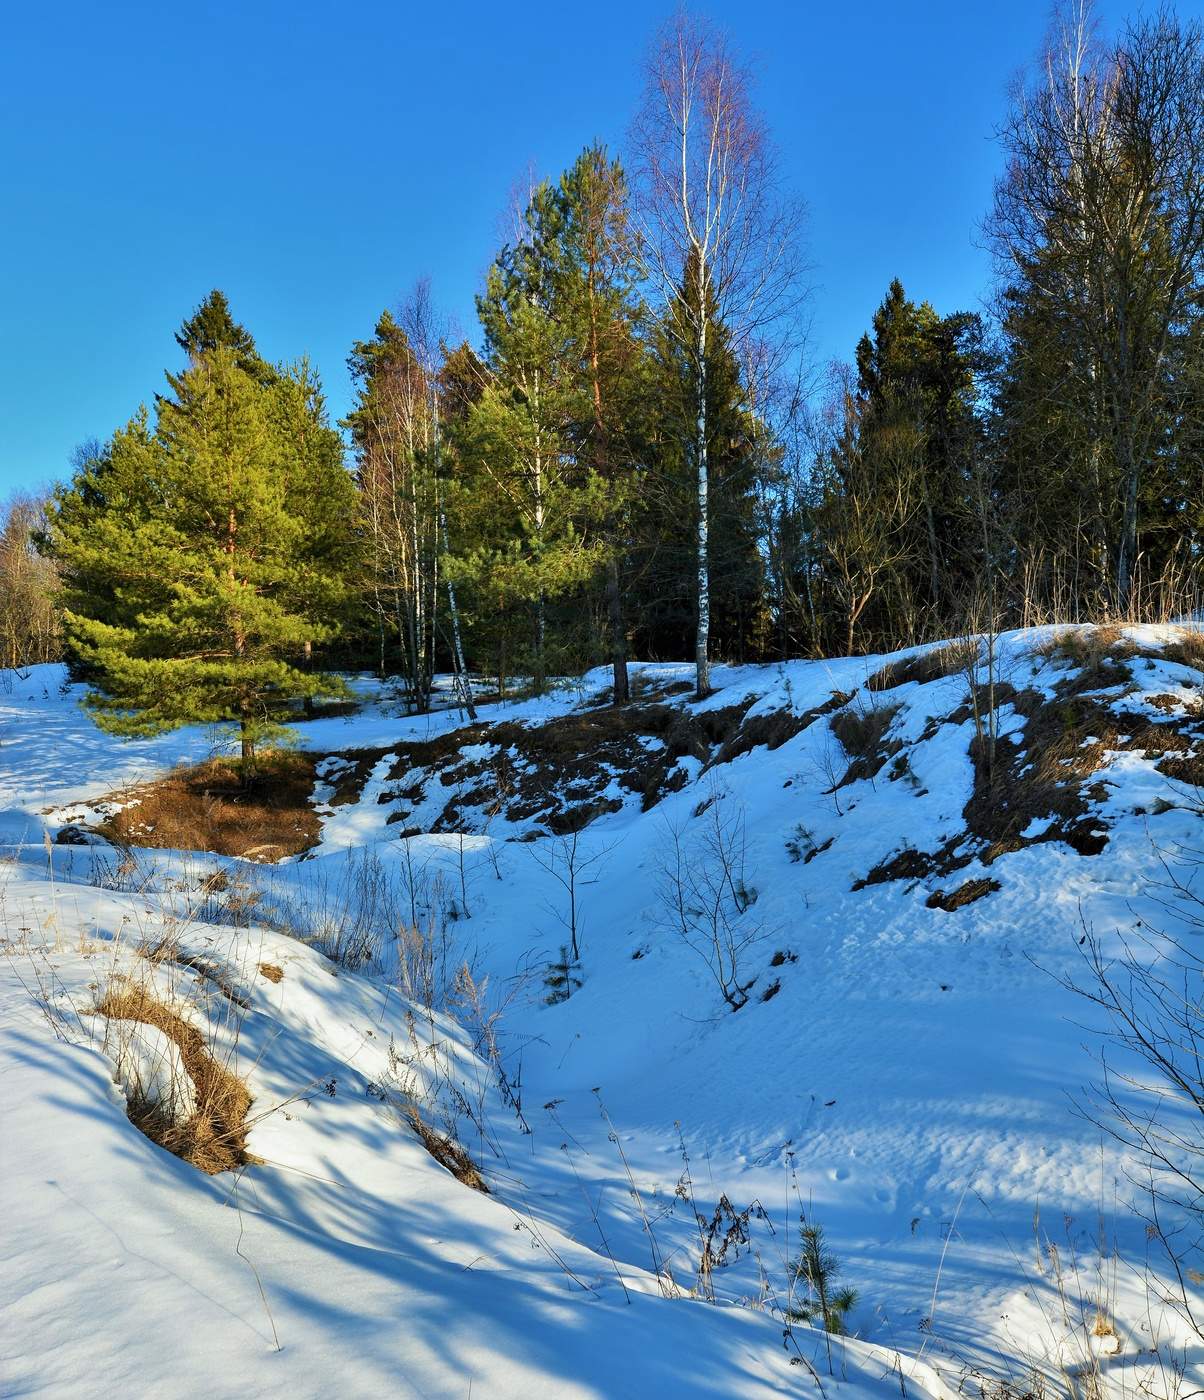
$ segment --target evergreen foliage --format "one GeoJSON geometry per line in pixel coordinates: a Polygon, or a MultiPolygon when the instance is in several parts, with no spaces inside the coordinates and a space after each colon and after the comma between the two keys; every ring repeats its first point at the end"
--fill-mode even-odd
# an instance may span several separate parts
{"type": "Polygon", "coordinates": [[[154,419],[143,409],[55,495],[47,523],[47,548],[62,569],[64,621],[69,649],[92,686],[87,702],[102,726],[121,735],[151,734],[190,723],[237,724],[245,775],[253,771],[257,744],[279,735],[294,700],[342,692],[339,681],[300,665],[310,646],[334,636],[343,604],[354,503],[352,483],[342,468],[340,442],[326,424],[320,391],[308,365],[282,368],[267,379],[242,367],[253,346],[221,343],[196,350],[186,371],[168,376],[172,394],[159,398],[154,419]]]}
{"type": "Polygon", "coordinates": [[[356,401],[343,423],[355,460],[349,477],[311,367],[268,364],[220,291],[211,292],[176,333],[188,362],[148,411],[81,455],[73,482],[57,494],[44,529],[10,519],[0,544],[13,602],[3,620],[8,657],[54,647],[53,572],[28,552],[34,538],[61,572],[66,654],[105,724],[134,733],[205,719],[239,724],[248,754],[301,701],[330,687],[313,656],[400,674],[412,709],[429,708],[436,672],[452,671],[461,705],[473,710],[470,673],[495,678],[498,691],[609,663],[616,705],[629,698],[627,658],[695,660],[697,690],[706,691],[711,657],[737,661],[892,649],[976,629],[1080,618],[1170,616],[1198,607],[1204,510],[1204,31],[1162,10],[1101,45],[1077,6],[1029,85],[1019,87],[1002,134],[1007,160],[989,229],[1002,269],[995,317],[939,312],[893,279],[848,364],[833,368],[823,395],[803,391],[793,327],[801,295],[790,205],[778,196],[771,145],[748,99],[747,76],[716,33],[679,15],[654,49],[645,108],[636,124],[634,178],[599,144],[588,145],[560,178],[534,184],[478,295],[479,346],[443,333],[424,283],[350,350],[356,401]]]}
{"type": "MultiPolygon", "coordinates": [[[[697,470],[694,451],[697,417],[696,339],[690,335],[682,308],[702,294],[707,305],[705,422],[708,451],[709,572],[712,586],[710,642],[718,656],[744,661],[763,655],[768,636],[763,559],[760,551],[758,505],[772,468],[746,379],[733,351],[727,328],[715,318],[713,298],[689,286],[667,306],[665,320],[653,329],[650,392],[657,409],[649,427],[648,499],[640,539],[640,588],[635,614],[640,618],[636,646],[640,654],[656,658],[679,658],[691,654],[696,623],[695,569],[698,513],[697,470]]],[[[692,259],[682,274],[687,284],[698,281],[697,265],[692,259]]]]}
{"type": "Polygon", "coordinates": [[[847,1332],[847,1316],[857,1304],[858,1295],[855,1289],[837,1284],[841,1269],[836,1257],[826,1246],[822,1226],[803,1224],[800,1228],[801,1251],[790,1266],[791,1283],[804,1289],[802,1296],[792,1293],[793,1301],[787,1312],[790,1319],[820,1327],[830,1334],[843,1335],[847,1332]]]}
{"type": "Polygon", "coordinates": [[[584,983],[580,971],[580,962],[571,956],[568,945],[562,945],[557,959],[550,963],[544,981],[547,991],[545,1002],[549,1005],[556,1005],[568,1000],[584,983]]]}

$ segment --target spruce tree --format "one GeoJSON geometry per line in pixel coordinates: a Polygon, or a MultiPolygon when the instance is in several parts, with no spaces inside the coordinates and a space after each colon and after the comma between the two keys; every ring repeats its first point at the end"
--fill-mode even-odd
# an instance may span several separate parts
{"type": "Polygon", "coordinates": [[[233,318],[227,297],[220,289],[213,289],[175,334],[176,343],[186,352],[191,363],[195,363],[200,357],[222,346],[234,350],[239,367],[259,378],[271,378],[272,370],[260,357],[250,332],[233,318]]]}
{"type": "Polygon", "coordinates": [[[665,319],[653,329],[650,397],[656,409],[651,416],[645,510],[638,553],[637,634],[639,649],[654,657],[682,657],[693,649],[697,628],[698,494],[696,452],[698,382],[704,381],[708,490],[706,494],[709,581],[711,585],[708,645],[717,654],[738,661],[758,655],[768,636],[763,558],[759,548],[757,506],[769,463],[757,444],[763,438],[728,330],[717,317],[713,298],[693,287],[699,275],[692,259],[682,273],[688,287],[666,307],[665,319]],[[705,375],[699,375],[683,307],[702,298],[707,308],[705,375]]]}
{"type": "Polygon", "coordinates": [[[928,302],[913,303],[896,278],[857,346],[855,382],[837,384],[831,411],[836,424],[830,448],[816,465],[820,497],[817,524],[827,562],[826,578],[845,623],[843,636],[832,643],[851,652],[857,631],[863,647],[911,644],[955,627],[969,591],[984,563],[980,524],[981,493],[974,490],[983,462],[984,427],[980,410],[981,381],[988,367],[979,317],[966,312],[941,318],[928,302]]]}

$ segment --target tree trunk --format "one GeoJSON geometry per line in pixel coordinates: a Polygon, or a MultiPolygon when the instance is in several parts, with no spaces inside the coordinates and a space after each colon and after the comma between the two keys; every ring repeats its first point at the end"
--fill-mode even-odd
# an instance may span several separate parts
{"type": "Polygon", "coordinates": [[[697,621],[696,644],[696,695],[700,699],[706,696],[710,689],[709,656],[710,609],[709,570],[709,499],[706,393],[707,389],[706,360],[706,318],[704,269],[700,269],[699,318],[697,342],[697,396],[696,454],[697,460],[697,621]]]}
{"type": "MultiPolygon", "coordinates": [[[[465,663],[460,620],[454,584],[451,576],[447,575],[446,581],[452,642],[454,674],[463,705],[470,720],[475,721],[477,717],[465,663]]],[[[446,560],[450,552],[445,499],[440,476],[442,463],[441,448],[442,439],[438,394],[432,392],[432,411],[438,524],[442,554],[446,560]]],[[[432,614],[435,610],[434,602],[437,598],[437,583],[433,597],[432,614]]],[[[432,641],[432,657],[435,648],[432,641]]]]}
{"type": "Polygon", "coordinates": [[[1125,486],[1124,508],[1117,562],[1116,580],[1117,608],[1120,615],[1125,617],[1130,609],[1134,569],[1136,568],[1139,468],[1129,435],[1124,433],[1119,441],[1117,454],[1125,486]]]}
{"type": "Polygon", "coordinates": [[[533,685],[534,693],[539,696],[544,693],[546,682],[546,664],[545,657],[546,635],[546,611],[544,594],[541,588],[536,601],[536,640],[533,685]]]}
{"type": "Polygon", "coordinates": [[[250,726],[250,704],[245,700],[240,702],[240,773],[242,786],[247,788],[254,779],[256,763],[255,742],[250,726]]]}
{"type": "Polygon", "coordinates": [[[612,541],[609,553],[606,590],[613,672],[613,705],[620,706],[626,704],[630,697],[630,692],[618,565],[612,541]]]}

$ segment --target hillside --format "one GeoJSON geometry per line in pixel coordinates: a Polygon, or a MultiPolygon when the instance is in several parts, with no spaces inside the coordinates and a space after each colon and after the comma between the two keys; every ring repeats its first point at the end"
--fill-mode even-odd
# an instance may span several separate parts
{"type": "Polygon", "coordinates": [[[299,755],[255,808],[175,769],[211,759],[214,736],[198,729],[126,744],[95,731],[59,667],[36,667],[0,689],[0,1151],[11,1230],[0,1294],[0,1394],[549,1396],[994,1395],[1031,1384],[1030,1362],[1060,1381],[1096,1363],[1130,1388],[1204,1365],[1172,1312],[1150,1303],[1146,1225],[1122,1150],[1093,1118],[1097,1012],[1065,984],[1085,981],[1091,937],[1109,958],[1142,926],[1151,950],[1193,916],[1173,885],[1191,881],[1204,783],[1204,647],[1190,630],[1046,629],[963,643],[880,657],[714,669],[712,696],[692,703],[687,666],[633,666],[634,704],[614,711],[602,670],[539,699],[410,717],[370,678],[353,680],[357,706],[299,725],[299,755]],[[801,1217],[818,1224],[856,1295],[842,1339],[785,1318],[801,1217]],[[211,1108],[205,1142],[183,1131],[211,1108]]]}

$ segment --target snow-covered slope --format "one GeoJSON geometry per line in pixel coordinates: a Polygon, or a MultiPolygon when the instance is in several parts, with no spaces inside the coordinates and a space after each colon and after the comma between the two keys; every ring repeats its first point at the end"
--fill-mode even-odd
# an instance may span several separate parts
{"type": "Polygon", "coordinates": [[[1189,800],[1203,676],[1174,629],[1133,629],[1110,651],[1085,634],[1009,633],[971,677],[958,650],[715,671],[715,694],[691,704],[686,667],[638,667],[639,705],[622,718],[605,709],[603,672],[542,700],[488,707],[470,728],[453,712],[399,719],[365,679],[360,713],[304,725],[301,742],[318,754],[322,841],[303,857],[268,867],[196,853],[50,845],[49,837],[121,785],[209,753],[213,737],[198,731],[126,746],[95,731],[57,668],[42,668],[0,692],[0,1178],[4,1185],[0,1394],[587,1396],[955,1393],[974,1372],[1020,1375],[1029,1357],[1067,1369],[1116,1344],[1128,1380],[1184,1339],[1143,1288],[1146,1236],[1118,1148],[1072,1102],[1093,1074],[1088,1009],[1061,982],[1081,976],[1084,929],[1109,942],[1140,920],[1165,928],[1178,916],[1152,882],[1200,827],[1189,800]],[[132,1064],[170,1100],[181,1077],[170,1036],[93,1012],[113,990],[132,987],[201,1032],[212,1059],[239,1071],[251,1093],[246,1165],[209,1177],[150,1142],[125,1116],[132,1064]],[[844,1341],[782,1319],[801,1216],[818,1223],[858,1296],[844,1341]],[[481,1170],[487,1193],[462,1185],[423,1143],[455,1138],[481,1170]],[[548,969],[576,933],[581,955],[571,997],[549,1004],[548,969]],[[409,924],[429,933],[430,961],[417,959],[409,924]],[[1117,1337],[1090,1337],[1099,1304],[1117,1337]]]}

